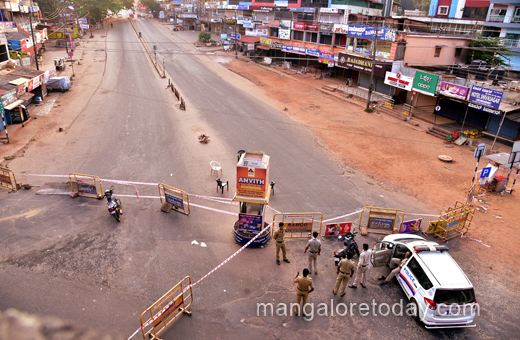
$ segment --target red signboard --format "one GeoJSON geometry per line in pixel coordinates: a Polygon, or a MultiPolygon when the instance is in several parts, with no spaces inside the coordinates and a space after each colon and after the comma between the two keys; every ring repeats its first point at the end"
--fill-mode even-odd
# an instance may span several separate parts
{"type": "Polygon", "coordinates": [[[308,31],[317,31],[315,32],[319,31],[319,24],[317,23],[306,23],[305,28],[308,31]]]}
{"type": "Polygon", "coordinates": [[[305,23],[301,22],[293,22],[293,27],[291,27],[295,30],[305,30],[305,23]]]}
{"type": "Polygon", "coordinates": [[[325,232],[324,236],[332,236],[345,235],[349,232],[351,232],[352,226],[352,222],[348,222],[344,223],[337,223],[327,224],[325,228],[325,232]]]}

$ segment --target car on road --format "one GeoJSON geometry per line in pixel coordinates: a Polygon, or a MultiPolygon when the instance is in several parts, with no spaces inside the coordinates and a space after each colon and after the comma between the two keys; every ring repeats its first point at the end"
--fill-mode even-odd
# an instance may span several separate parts
{"type": "Polygon", "coordinates": [[[408,298],[414,312],[412,317],[423,322],[426,328],[452,328],[475,327],[473,323],[478,307],[472,283],[448,252],[448,247],[412,234],[396,234],[386,236],[381,242],[376,244],[372,258],[372,264],[376,267],[380,267],[390,263],[392,258],[401,258],[405,261],[396,277],[399,284],[408,298]],[[407,252],[412,253],[408,259],[403,258],[407,252]]]}

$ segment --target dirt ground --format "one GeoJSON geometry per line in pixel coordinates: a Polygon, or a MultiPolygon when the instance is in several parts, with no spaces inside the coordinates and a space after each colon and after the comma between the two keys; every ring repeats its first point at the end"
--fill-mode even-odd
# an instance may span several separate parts
{"type": "MultiPolygon", "coordinates": [[[[308,128],[318,137],[323,148],[340,162],[365,174],[384,190],[401,192],[435,207],[440,213],[458,201],[465,202],[476,163],[473,154],[473,149],[466,145],[449,147],[440,139],[426,134],[426,130],[415,123],[403,122],[387,115],[364,112],[365,102],[338,98],[320,90],[322,83],[317,79],[304,75],[287,75],[282,78],[278,72],[271,71],[268,67],[242,60],[229,59],[228,68],[248,79],[276,103],[280,110],[308,128]],[[438,159],[439,154],[453,157],[453,163],[444,163],[438,159]]],[[[508,268],[507,272],[515,271],[515,277],[519,272],[514,260],[520,255],[518,230],[519,226],[518,211],[518,191],[514,191],[512,195],[492,193],[480,198],[483,202],[490,203],[474,205],[487,207],[487,213],[476,210],[468,236],[481,241],[490,247],[478,246],[482,253],[482,258],[487,258],[491,262],[508,268]]],[[[488,163],[482,158],[479,168],[485,167],[488,163]]]]}

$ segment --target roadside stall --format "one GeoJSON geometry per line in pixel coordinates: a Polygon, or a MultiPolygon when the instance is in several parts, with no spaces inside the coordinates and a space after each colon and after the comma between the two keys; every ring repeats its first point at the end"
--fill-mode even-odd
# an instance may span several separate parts
{"type": "MultiPolygon", "coordinates": [[[[497,153],[495,154],[484,156],[492,162],[485,167],[481,176],[480,182],[480,186],[481,190],[488,192],[501,192],[505,190],[507,185],[507,175],[508,169],[512,166],[509,162],[510,154],[508,153],[497,153]]],[[[514,163],[514,166],[520,166],[520,163],[514,163]]]]}
{"type": "Polygon", "coordinates": [[[233,201],[239,202],[239,217],[234,226],[234,234],[236,242],[242,245],[246,244],[259,233],[261,235],[248,246],[252,247],[258,247],[264,245],[270,240],[271,236],[270,232],[264,229],[269,225],[265,220],[265,208],[268,203],[271,191],[271,187],[269,184],[269,175],[270,157],[263,152],[253,151],[247,151],[240,156],[237,166],[237,179],[236,192],[233,201]]]}

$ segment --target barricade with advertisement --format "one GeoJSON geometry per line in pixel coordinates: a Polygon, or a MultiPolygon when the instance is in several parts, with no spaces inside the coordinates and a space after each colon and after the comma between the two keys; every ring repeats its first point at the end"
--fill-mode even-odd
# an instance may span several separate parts
{"type": "Polygon", "coordinates": [[[403,222],[401,228],[399,232],[402,233],[412,233],[416,232],[421,231],[421,224],[423,219],[421,217],[420,219],[416,219],[408,221],[403,222]]]}
{"type": "Polygon", "coordinates": [[[159,335],[176,319],[183,313],[187,314],[191,316],[191,312],[187,310],[191,305],[193,301],[193,296],[190,276],[187,276],[142,313],[140,317],[141,329],[143,340],[153,339],[160,340],[159,335]]]}
{"type": "MultiPolygon", "coordinates": [[[[273,220],[274,225],[278,225],[280,222],[284,222],[285,232],[285,238],[308,238],[312,237],[312,233],[316,231],[321,237],[321,228],[324,214],[316,212],[311,212],[309,213],[278,213],[274,215],[273,220]]],[[[274,232],[274,228],[272,228],[272,233],[274,232]]]]}
{"type": "Polygon", "coordinates": [[[189,195],[184,191],[162,183],[158,184],[160,200],[162,204],[161,211],[165,212],[169,212],[173,209],[177,211],[186,215],[190,215],[189,195]]]}
{"type": "Polygon", "coordinates": [[[462,205],[456,205],[451,207],[441,214],[439,220],[431,222],[426,233],[431,234],[442,239],[442,241],[447,241],[456,237],[458,237],[468,232],[474,213],[475,209],[471,208],[471,204],[467,203],[462,205]]]}
{"type": "Polygon", "coordinates": [[[72,192],[77,194],[78,196],[87,197],[97,198],[101,198],[105,195],[102,188],[101,179],[97,176],[83,174],[71,173],[70,172],[69,177],[72,192]]]}
{"type": "Polygon", "coordinates": [[[336,223],[327,224],[324,226],[325,230],[323,237],[324,236],[336,236],[345,235],[350,232],[352,232],[352,228],[353,222],[338,222],[336,223]]]}
{"type": "Polygon", "coordinates": [[[368,232],[382,234],[389,234],[398,233],[401,229],[405,214],[403,210],[386,208],[372,207],[364,207],[361,213],[359,225],[360,230],[364,229],[368,232]]]}
{"type": "Polygon", "coordinates": [[[270,157],[259,151],[246,151],[240,155],[237,167],[237,189],[233,201],[239,202],[239,217],[234,226],[234,234],[235,240],[238,244],[243,245],[247,244],[250,240],[260,234],[248,247],[258,247],[266,244],[271,239],[271,233],[266,228],[269,224],[264,221],[265,207],[269,202],[270,195],[272,187],[269,182],[270,157]]]}
{"type": "Polygon", "coordinates": [[[0,186],[12,191],[17,191],[18,187],[15,177],[14,172],[10,169],[0,166],[0,186]]]}

